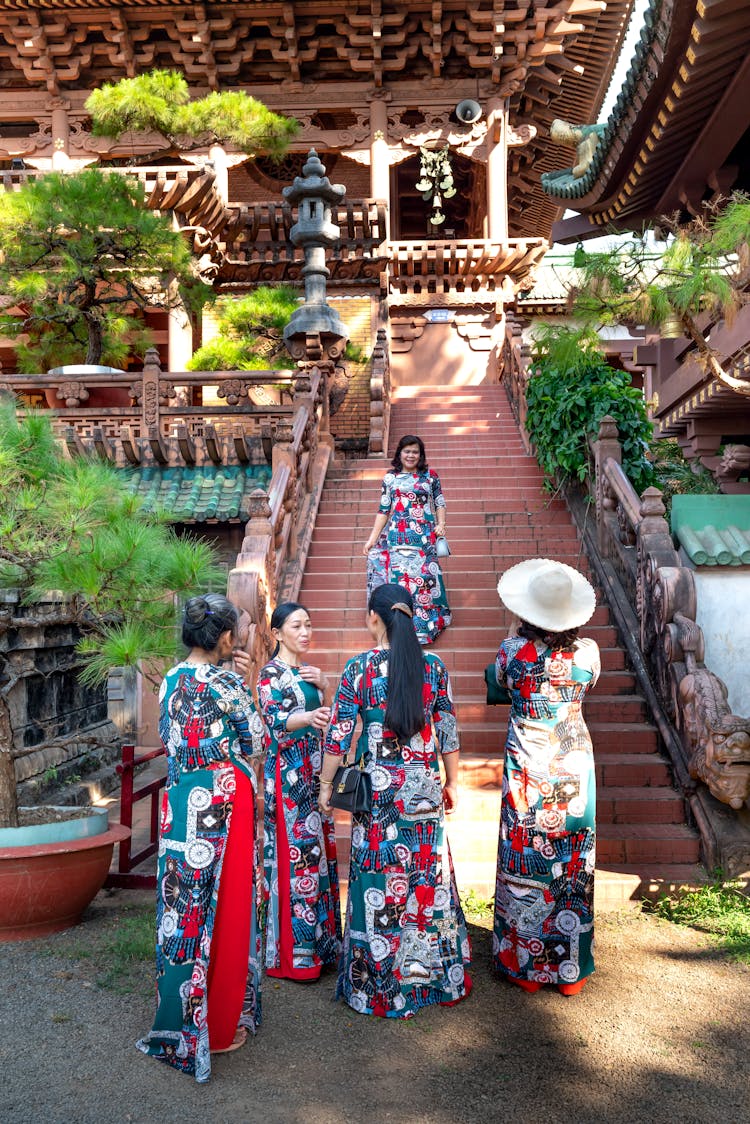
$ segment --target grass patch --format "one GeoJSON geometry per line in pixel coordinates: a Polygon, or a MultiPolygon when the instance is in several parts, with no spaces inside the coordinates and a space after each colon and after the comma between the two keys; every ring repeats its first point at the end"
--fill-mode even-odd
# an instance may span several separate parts
{"type": "Polygon", "coordinates": [[[687,890],[674,897],[662,896],[653,907],[654,912],[659,916],[676,924],[687,926],[708,934],[715,945],[733,959],[750,964],[750,898],[741,889],[741,884],[728,882],[719,875],[712,883],[694,890],[687,890]]]}
{"type": "Polygon", "coordinates": [[[494,898],[484,898],[478,894],[471,888],[469,891],[461,896],[462,904],[465,914],[475,921],[490,921],[494,912],[494,898]]]}
{"type": "Polygon", "coordinates": [[[128,994],[143,987],[143,967],[153,968],[155,953],[155,912],[153,907],[137,906],[132,909],[109,918],[108,924],[95,932],[86,943],[78,942],[68,951],[74,959],[89,961],[96,974],[96,985],[120,994],[128,994]]]}

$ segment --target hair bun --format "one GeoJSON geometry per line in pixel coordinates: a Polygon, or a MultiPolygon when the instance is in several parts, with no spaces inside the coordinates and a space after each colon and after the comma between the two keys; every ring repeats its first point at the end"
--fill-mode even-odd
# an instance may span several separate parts
{"type": "Polygon", "coordinates": [[[190,599],[185,605],[184,614],[187,621],[194,625],[200,625],[204,623],[208,617],[213,614],[206,600],[202,597],[196,597],[190,599]]]}

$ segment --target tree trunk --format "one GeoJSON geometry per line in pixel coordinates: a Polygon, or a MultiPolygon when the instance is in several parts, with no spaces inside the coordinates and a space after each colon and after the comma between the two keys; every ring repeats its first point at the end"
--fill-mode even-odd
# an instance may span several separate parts
{"type": "Polygon", "coordinates": [[[718,359],[715,352],[710,346],[690,315],[686,313],[681,313],[680,318],[686,333],[696,346],[710,373],[724,385],[743,396],[750,396],[750,382],[745,380],[736,378],[725,371],[718,359]]]}
{"type": "Polygon", "coordinates": [[[0,694],[0,828],[18,826],[17,795],[15,770],[13,756],[13,739],[10,712],[6,699],[0,694]]]}
{"type": "Polygon", "coordinates": [[[86,316],[86,325],[88,336],[88,342],[85,362],[88,364],[100,364],[103,352],[103,344],[102,329],[99,320],[95,317],[86,316]]]}

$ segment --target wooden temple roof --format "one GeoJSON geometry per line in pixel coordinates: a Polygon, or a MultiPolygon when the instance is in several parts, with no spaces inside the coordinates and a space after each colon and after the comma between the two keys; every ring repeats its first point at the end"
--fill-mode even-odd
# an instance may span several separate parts
{"type": "Polygon", "coordinates": [[[220,3],[189,3],[179,0],[0,0],[0,101],[5,119],[12,99],[20,106],[30,93],[66,99],[81,116],[85,93],[103,83],[156,67],[179,68],[196,91],[245,87],[276,111],[287,112],[352,106],[352,82],[361,87],[363,108],[373,96],[399,97],[407,85],[427,107],[437,99],[508,97],[514,126],[533,123],[538,131],[529,144],[512,150],[509,169],[510,233],[514,237],[545,236],[560,210],[560,201],[544,195],[539,186],[539,171],[553,167],[557,154],[550,149],[547,127],[554,117],[589,119],[603,99],[634,0],[400,0],[330,0],[323,6],[301,0],[224,0],[220,3]]]}
{"type": "Polygon", "coordinates": [[[620,94],[587,171],[579,179],[563,172],[543,177],[546,193],[583,215],[558,224],[553,233],[556,241],[573,241],[602,226],[635,229],[656,216],[678,213],[697,214],[703,203],[732,190],[750,188],[750,154],[748,150],[750,123],[750,4],[745,0],[651,0],[640,42],[620,94]]]}

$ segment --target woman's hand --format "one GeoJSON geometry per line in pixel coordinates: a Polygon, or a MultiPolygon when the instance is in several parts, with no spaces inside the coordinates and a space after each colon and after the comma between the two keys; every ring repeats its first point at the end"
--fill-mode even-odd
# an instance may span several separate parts
{"type": "Polygon", "coordinates": [[[318,801],[318,808],[322,815],[331,815],[333,811],[333,807],[330,803],[330,799],[332,792],[332,782],[320,780],[320,789],[318,801]]]}
{"type": "Polygon", "coordinates": [[[235,648],[232,653],[233,665],[235,672],[241,676],[248,686],[252,673],[252,657],[244,650],[240,648],[235,648]]]}
{"type": "Polygon", "coordinates": [[[364,547],[362,552],[364,556],[368,555],[370,550],[374,547],[375,543],[372,539],[368,539],[364,547]]]}
{"type": "Polygon", "coordinates": [[[326,676],[321,669],[312,665],[304,664],[298,668],[298,674],[300,678],[315,685],[323,693],[328,685],[328,681],[326,676]]]}
{"type": "Polygon", "coordinates": [[[322,731],[326,730],[330,721],[331,713],[331,708],[324,706],[311,711],[307,712],[308,718],[307,724],[311,725],[316,729],[322,731]]]}
{"type": "Polygon", "coordinates": [[[446,782],[443,787],[442,791],[443,797],[443,801],[446,814],[451,814],[457,809],[458,795],[458,788],[457,784],[450,782],[446,782]]]}

